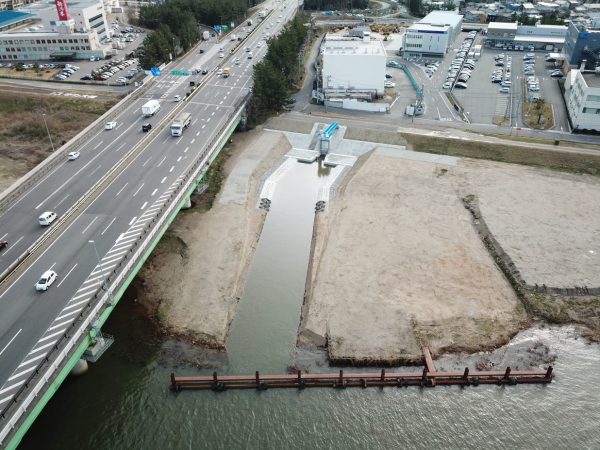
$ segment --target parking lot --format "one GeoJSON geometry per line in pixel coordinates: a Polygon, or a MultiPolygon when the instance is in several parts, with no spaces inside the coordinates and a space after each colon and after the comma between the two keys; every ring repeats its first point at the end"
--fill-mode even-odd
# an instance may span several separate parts
{"type": "MultiPolygon", "coordinates": [[[[529,51],[508,51],[483,47],[483,51],[469,80],[466,89],[454,89],[453,93],[467,114],[471,122],[475,123],[494,124],[506,126],[525,127],[523,120],[523,101],[526,88],[523,58],[529,51]],[[503,69],[503,79],[509,78],[511,84],[509,93],[500,93],[502,86],[498,83],[492,83],[492,72],[496,69],[503,69]],[[503,59],[504,66],[500,67],[495,65],[495,57],[502,54],[506,55],[503,59]],[[510,58],[511,65],[510,76],[506,78],[506,65],[510,58]]],[[[539,94],[541,98],[552,104],[555,118],[555,129],[564,131],[569,130],[565,107],[557,80],[550,77],[550,70],[555,67],[544,60],[544,52],[534,52],[534,75],[539,82],[539,94]]]]}

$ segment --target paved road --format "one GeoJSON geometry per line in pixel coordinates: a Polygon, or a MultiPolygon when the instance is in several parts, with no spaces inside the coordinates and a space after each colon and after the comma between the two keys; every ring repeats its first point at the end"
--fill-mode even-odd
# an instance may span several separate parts
{"type": "MultiPolygon", "coordinates": [[[[236,103],[247,94],[252,82],[252,65],[263,57],[267,48],[259,30],[231,56],[240,58],[240,65],[229,63],[234,73],[230,78],[220,78],[213,72],[205,76],[206,83],[192,99],[186,102],[183,110],[192,114],[192,124],[179,138],[172,137],[167,126],[126,168],[52,243],[0,296],[0,408],[4,407],[42,359],[88,302],[108,274],[117,266],[152,219],[167,203],[193,161],[225,125],[236,103]],[[46,293],[36,293],[33,285],[44,271],[54,269],[60,277],[46,293]],[[247,45],[253,49],[254,59],[248,59],[244,49],[247,45]]],[[[172,101],[174,94],[184,95],[189,89],[190,78],[166,75],[160,78],[145,96],[132,102],[117,118],[118,128],[100,132],[81,148],[81,157],[75,161],[62,163],[0,217],[0,226],[11,245],[0,257],[0,267],[4,267],[45,231],[37,224],[37,216],[46,209],[62,214],[129,150],[142,138],[141,124],[148,121],[155,124],[178,104],[172,101]],[[161,110],[150,120],[141,118],[140,106],[150,98],[161,99],[161,110]]],[[[217,55],[221,46],[228,55],[235,43],[223,41],[201,55],[194,52],[172,68],[179,70],[202,66],[213,70],[221,60],[217,55]]],[[[267,21],[272,27],[271,34],[293,15],[292,2],[288,0],[286,9],[273,14],[267,21]],[[279,13],[284,15],[281,23],[277,23],[279,13]]]]}

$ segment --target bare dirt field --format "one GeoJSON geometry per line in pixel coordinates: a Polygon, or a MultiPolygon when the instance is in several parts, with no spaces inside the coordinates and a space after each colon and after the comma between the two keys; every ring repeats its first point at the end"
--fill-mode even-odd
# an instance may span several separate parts
{"type": "Polygon", "coordinates": [[[459,184],[462,195],[473,194],[477,196],[482,214],[491,232],[518,267],[524,280],[530,285],[536,284],[557,287],[587,286],[600,287],[600,204],[600,177],[587,175],[578,175],[516,165],[477,160],[463,159],[455,171],[455,177],[462,180],[459,184]]]}
{"type": "Polygon", "coordinates": [[[317,226],[317,238],[327,239],[315,248],[311,288],[308,294],[308,307],[300,332],[300,343],[322,345],[326,339],[330,358],[334,361],[367,364],[394,364],[421,361],[421,344],[429,345],[435,354],[450,350],[494,347],[508,341],[528,319],[511,288],[493,262],[477,235],[456,191],[454,177],[449,175],[453,168],[371,154],[361,167],[356,167],[343,192],[317,226]]]}
{"type": "Polygon", "coordinates": [[[281,134],[257,130],[233,136],[233,141],[228,150],[232,155],[223,169],[227,178],[212,208],[208,211],[190,210],[179,215],[138,276],[141,281],[140,300],[155,312],[161,325],[171,334],[216,348],[224,348],[230,323],[245,285],[245,279],[264,220],[264,211],[257,209],[258,191],[262,178],[290,148],[289,143],[281,134]],[[173,283],[176,278],[182,282],[173,283]]]}

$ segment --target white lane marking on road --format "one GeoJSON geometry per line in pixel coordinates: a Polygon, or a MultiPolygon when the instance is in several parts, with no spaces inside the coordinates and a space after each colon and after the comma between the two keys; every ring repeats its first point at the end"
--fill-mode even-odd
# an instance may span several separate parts
{"type": "Polygon", "coordinates": [[[36,353],[40,351],[53,345],[58,341],[56,340],[54,341],[49,343],[42,346],[31,351],[28,355],[31,355],[36,353]]]}
{"type": "Polygon", "coordinates": [[[60,206],[70,195],[71,194],[67,194],[63,199],[56,204],[54,209],[57,209],[59,205],[60,206]]]}
{"type": "Polygon", "coordinates": [[[22,329],[19,329],[15,335],[13,337],[5,346],[0,352],[0,357],[4,352],[10,345],[19,334],[21,333],[22,329]]]}
{"type": "Polygon", "coordinates": [[[142,165],[142,167],[146,166],[146,165],[152,158],[152,156],[150,156],[142,165]]]}
{"type": "Polygon", "coordinates": [[[118,196],[125,188],[128,184],[128,182],[126,182],[121,189],[117,192],[115,196],[118,196]]]}
{"type": "Polygon", "coordinates": [[[76,263],[69,271],[61,280],[58,284],[57,287],[60,287],[61,285],[72,272],[77,266],[78,264],[76,263]]]}
{"type": "Polygon", "coordinates": [[[101,141],[92,149],[95,150],[100,146],[102,145],[103,141],[101,141]]]}
{"type": "Polygon", "coordinates": [[[161,184],[163,184],[167,177],[165,177],[161,180],[161,184]]]}
{"type": "Polygon", "coordinates": [[[134,223],[137,218],[137,216],[135,216],[135,218],[134,216],[130,222],[129,221],[129,226],[130,226],[134,223]]]}
{"type": "Polygon", "coordinates": [[[143,209],[141,210],[145,209],[146,205],[147,207],[148,202],[146,201],[141,207],[140,209],[143,209]]]}
{"type": "Polygon", "coordinates": [[[116,218],[115,216],[111,221],[101,233],[101,235],[104,235],[105,233],[111,225],[115,222],[116,218]]]}
{"type": "Polygon", "coordinates": [[[190,144],[193,144],[195,142],[195,138],[193,138],[190,142],[190,144]]]}
{"type": "MultiPolygon", "coordinates": [[[[211,115],[212,116],[216,115],[215,114],[215,111],[213,111],[211,115]]],[[[221,100],[221,105],[223,103],[221,100]]]]}
{"type": "Polygon", "coordinates": [[[87,231],[91,226],[98,218],[98,216],[96,216],[90,223],[90,224],[83,229],[82,234],[85,234],[87,231]]]}
{"type": "Polygon", "coordinates": [[[123,148],[126,144],[126,142],[122,144],[115,150],[117,152],[123,148]]]}
{"type": "Polygon", "coordinates": [[[35,365],[34,367],[29,368],[22,371],[10,377],[7,381],[12,381],[16,379],[21,377],[21,376],[26,374],[36,369],[35,365]]]}
{"type": "Polygon", "coordinates": [[[0,399],[0,405],[4,404],[5,403],[10,400],[12,400],[14,396],[12,395],[9,396],[2,399],[0,399]]]}
{"type": "Polygon", "coordinates": [[[51,270],[55,267],[57,263],[55,262],[54,262],[49,269],[50,270],[51,270]]]}
{"type": "Polygon", "coordinates": [[[1,256],[4,256],[12,250],[24,237],[25,236],[21,236],[19,239],[12,244],[11,244],[7,250],[3,252],[1,256]]]}
{"type": "Polygon", "coordinates": [[[171,166],[170,170],[169,171],[170,174],[174,169],[174,166],[171,166]]]}
{"type": "Polygon", "coordinates": [[[207,122],[210,122],[211,118],[209,118],[208,117],[207,122]]]}
{"type": "Polygon", "coordinates": [[[165,138],[165,140],[161,143],[166,144],[169,139],[169,137],[165,138]]]}
{"type": "Polygon", "coordinates": [[[176,161],[176,162],[180,162],[182,158],[182,156],[179,156],[176,161]]]}
{"type": "Polygon", "coordinates": [[[197,138],[200,134],[200,131],[199,130],[196,134],[197,138]]]}
{"type": "Polygon", "coordinates": [[[66,312],[68,310],[76,307],[84,303],[87,303],[88,301],[88,299],[85,299],[78,302],[68,306],[64,308],[63,308],[62,312],[66,312]]]}
{"type": "MultiPolygon", "coordinates": [[[[52,331],[54,329],[66,326],[66,325],[70,324],[71,320],[66,320],[68,321],[61,322],[55,325],[54,325],[48,329],[48,331],[52,331]]],[[[20,365],[19,367],[21,367],[20,365]]]]}
{"type": "Polygon", "coordinates": [[[74,178],[78,176],[78,175],[98,158],[98,157],[111,146],[107,146],[101,151],[95,154],[95,156],[64,182],[56,189],[51,193],[45,197],[43,201],[34,208],[39,209],[43,204],[59,191],[66,185],[74,178]]]}
{"type": "Polygon", "coordinates": [[[63,333],[62,331],[57,331],[59,332],[52,333],[52,334],[41,339],[37,342],[38,344],[42,342],[46,341],[55,337],[63,333]]]}
{"type": "Polygon", "coordinates": [[[97,171],[101,168],[101,165],[98,166],[98,167],[91,172],[88,176],[90,176],[90,177],[97,171]]]}
{"type": "Polygon", "coordinates": [[[196,124],[199,119],[194,119],[196,120],[192,121],[192,127],[196,124]]]}
{"type": "Polygon", "coordinates": [[[154,189],[152,193],[151,192],[151,196],[154,196],[157,191],[157,189],[154,189]]]}
{"type": "Polygon", "coordinates": [[[21,386],[23,383],[23,381],[21,381],[9,386],[6,388],[2,390],[0,390],[0,394],[2,394],[11,390],[15,388],[16,387],[21,386]]]}
{"type": "Polygon", "coordinates": [[[201,128],[204,129],[206,126],[204,123],[201,128]]]}
{"type": "Polygon", "coordinates": [[[143,187],[145,183],[142,183],[139,187],[135,192],[133,195],[133,197],[135,197],[143,187]]]}
{"type": "MultiPolygon", "coordinates": [[[[219,105],[222,105],[223,104],[223,100],[222,99],[219,103],[219,105]]],[[[213,114],[211,115],[214,115],[214,111],[213,114]]]]}
{"type": "Polygon", "coordinates": [[[157,167],[160,167],[165,160],[166,158],[166,156],[164,156],[158,164],[157,167]]]}
{"type": "Polygon", "coordinates": [[[4,239],[8,234],[9,233],[5,233],[4,235],[0,237],[0,240],[4,239]]]}
{"type": "MultiPolygon", "coordinates": [[[[18,366],[18,368],[20,368],[32,363],[46,356],[47,355],[40,355],[34,358],[30,358],[28,359],[18,366]]],[[[69,320],[65,322],[67,323],[72,321],[70,320],[69,320]]]]}

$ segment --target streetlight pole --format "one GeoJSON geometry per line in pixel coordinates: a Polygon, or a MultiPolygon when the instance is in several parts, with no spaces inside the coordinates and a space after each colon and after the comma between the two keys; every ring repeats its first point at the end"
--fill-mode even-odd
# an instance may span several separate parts
{"type": "MultiPolygon", "coordinates": [[[[113,304],[112,293],[108,288],[105,277],[103,278],[102,285],[102,289],[107,292],[108,296],[109,304],[113,304]]],[[[94,251],[95,254],[97,259],[98,267],[100,267],[101,261],[96,245],[95,240],[88,240],[88,243],[92,244],[94,251]]]]}
{"type": "Polygon", "coordinates": [[[45,126],[51,145],[52,151],[54,152],[55,150],[51,136],[49,132],[49,130],[46,119],[46,115],[45,113],[41,113],[45,126]]]}
{"type": "Polygon", "coordinates": [[[88,240],[88,243],[91,243],[92,245],[97,259],[98,265],[99,266],[101,262],[97,248],[94,240],[88,240]]]}

